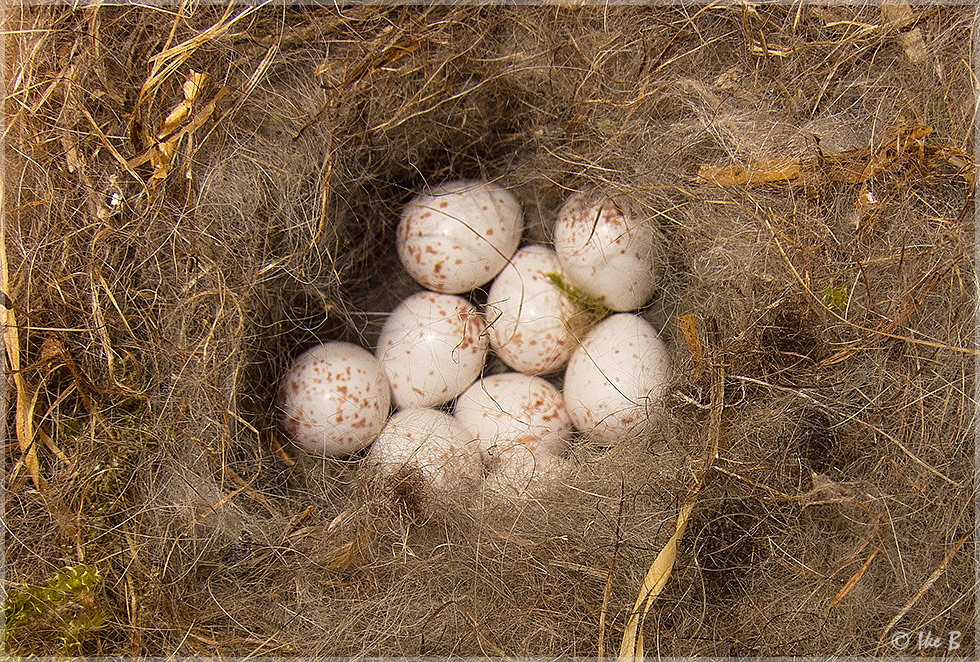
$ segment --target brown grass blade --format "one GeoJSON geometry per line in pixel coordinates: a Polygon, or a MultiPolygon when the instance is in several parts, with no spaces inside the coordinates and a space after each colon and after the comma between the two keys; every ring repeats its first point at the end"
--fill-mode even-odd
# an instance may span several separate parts
{"type": "Polygon", "coordinates": [[[669,580],[676,557],[679,543],[685,532],[687,524],[696,501],[697,493],[691,495],[682,507],[677,519],[677,526],[675,532],[658,554],[644,580],[632,612],[625,629],[619,655],[621,662],[641,660],[644,656],[642,625],[653,602],[659,595],[669,580]]]}
{"type": "Polygon", "coordinates": [[[800,173],[800,158],[783,158],[765,162],[753,162],[745,165],[723,166],[716,166],[704,165],[699,169],[698,176],[707,182],[719,186],[756,186],[766,184],[786,183],[797,179],[800,173]]]}
{"type": "MultiPolygon", "coordinates": [[[[3,320],[4,326],[4,341],[10,372],[12,376],[16,393],[15,431],[24,464],[27,468],[36,487],[41,488],[40,468],[34,441],[35,436],[33,428],[33,411],[37,396],[31,397],[21,371],[19,328],[14,310],[12,306],[4,308],[3,320]]],[[[10,274],[6,248],[6,225],[0,222],[0,291],[10,300],[10,274]]],[[[4,208],[4,188],[0,184],[0,208],[4,208]]]]}
{"type": "Polygon", "coordinates": [[[652,604],[662,591],[670,577],[677,554],[679,544],[683,537],[702,485],[721,449],[722,417],[724,406],[724,389],[725,375],[724,364],[718,353],[720,344],[719,331],[715,319],[709,318],[705,324],[712,361],[711,384],[711,408],[707,430],[705,467],[696,485],[681,508],[677,520],[675,532],[658,554],[645,577],[626,627],[620,649],[619,657],[621,662],[633,662],[644,659],[644,652],[642,625],[652,604]]]}

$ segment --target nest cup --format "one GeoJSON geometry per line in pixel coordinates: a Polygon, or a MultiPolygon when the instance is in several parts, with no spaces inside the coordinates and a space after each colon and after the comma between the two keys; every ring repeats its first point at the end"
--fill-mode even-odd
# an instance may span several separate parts
{"type": "Polygon", "coordinates": [[[970,557],[975,276],[972,215],[974,91],[968,73],[972,12],[961,7],[711,7],[695,14],[673,7],[180,7],[22,7],[8,11],[8,123],[4,285],[8,368],[5,642],[11,653],[52,655],[604,656],[626,645],[642,580],[665,548],[673,573],[639,627],[664,656],[891,655],[892,632],[963,633],[951,654],[973,655],[970,557]],[[575,190],[614,196],[667,238],[663,278],[652,302],[639,311],[666,339],[675,369],[657,426],[608,446],[573,438],[562,477],[531,497],[470,492],[438,508],[419,500],[412,473],[378,485],[362,478],[359,457],[329,461],[296,454],[275,423],[275,391],[294,357],[321,341],[342,340],[373,349],[386,314],[420,287],[400,268],[394,244],[400,208],[418,192],[452,179],[488,179],[512,191],[525,207],[525,243],[548,243],[558,209],[575,190]]]}

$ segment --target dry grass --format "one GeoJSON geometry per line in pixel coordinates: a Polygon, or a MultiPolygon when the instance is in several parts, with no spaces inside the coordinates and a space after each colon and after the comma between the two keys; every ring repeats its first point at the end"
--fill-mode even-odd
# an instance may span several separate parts
{"type": "Polygon", "coordinates": [[[43,615],[6,632],[11,653],[129,655],[589,655],[619,650],[647,569],[676,530],[681,504],[701,485],[670,575],[640,626],[648,655],[886,655],[894,631],[963,632],[954,656],[973,656],[974,297],[974,15],[968,6],[809,6],[263,8],[192,6],[79,8],[11,7],[6,14],[3,304],[7,322],[6,573],[7,608],[28,603],[24,586],[43,587],[66,565],[96,568],[99,582],[43,604],[43,615]],[[275,384],[291,357],[319,339],[373,342],[386,312],[416,287],[398,268],[392,245],[398,209],[425,182],[476,176],[498,180],[523,200],[530,240],[543,241],[566,192],[593,183],[630,197],[670,239],[667,281],[645,315],[664,331],[676,365],[666,421],[655,434],[602,449],[577,441],[568,476],[535,499],[506,501],[475,493],[433,516],[422,504],[392,500],[362,479],[354,462],[313,462],[291,453],[270,417],[275,384]],[[697,176],[735,165],[767,176],[727,182],[697,176]],[[704,351],[697,367],[691,356],[695,336],[704,351]]]}

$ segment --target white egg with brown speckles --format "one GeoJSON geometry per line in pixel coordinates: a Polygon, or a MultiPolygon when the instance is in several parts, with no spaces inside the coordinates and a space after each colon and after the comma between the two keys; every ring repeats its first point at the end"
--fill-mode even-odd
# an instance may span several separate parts
{"type": "Polygon", "coordinates": [[[569,283],[597,299],[601,304],[614,311],[634,310],[647,304],[653,296],[663,269],[665,242],[662,234],[649,218],[642,218],[631,210],[625,199],[589,196],[579,193],[571,196],[560,210],[554,229],[555,249],[561,263],[563,272],[569,283]]]}
{"type": "Polygon", "coordinates": [[[475,381],[484,367],[488,346],[485,319],[477,308],[459,296],[429,292],[419,292],[403,300],[389,316],[380,333],[376,353],[391,386],[393,401],[398,408],[435,406],[450,401],[475,381]]]}
{"type": "Polygon", "coordinates": [[[494,281],[488,293],[487,314],[491,347],[513,369],[526,374],[548,374],[562,369],[593,318],[556,286],[549,274],[561,275],[561,265],[554,251],[544,246],[530,245],[521,248],[494,281]]]}
{"type": "Polygon", "coordinates": [[[455,294],[467,292],[488,282],[501,270],[517,249],[524,227],[523,211],[519,202],[513,194],[498,185],[476,180],[457,180],[444,183],[412,199],[402,212],[396,234],[396,247],[401,262],[410,275],[420,284],[433,291],[455,294]]]}
{"type": "Polygon", "coordinates": [[[542,378],[518,373],[503,373],[482,378],[461,394],[455,404],[454,415],[480,444],[481,451],[492,454],[493,448],[502,449],[515,444],[523,445],[533,452],[556,455],[565,449],[572,426],[561,392],[542,378]]]}
{"type": "Polygon", "coordinates": [[[390,392],[388,383],[380,364],[370,352],[353,344],[342,342],[330,342],[310,348],[296,359],[282,381],[278,390],[277,407],[281,426],[296,445],[309,453],[322,456],[341,457],[355,453],[373,442],[384,425],[390,409],[390,392]]]}
{"type": "Polygon", "coordinates": [[[669,375],[670,360],[667,346],[653,326],[638,316],[630,313],[619,313],[605,319],[591,330],[571,358],[565,373],[564,396],[569,413],[576,428],[601,442],[612,443],[634,433],[649,429],[662,411],[669,375]]]}
{"type": "Polygon", "coordinates": [[[440,492],[457,489],[467,482],[478,481],[482,474],[482,460],[478,446],[463,426],[449,414],[429,408],[410,408],[394,413],[370,449],[365,459],[367,466],[383,476],[396,476],[418,471],[424,480],[424,488],[440,492]]]}

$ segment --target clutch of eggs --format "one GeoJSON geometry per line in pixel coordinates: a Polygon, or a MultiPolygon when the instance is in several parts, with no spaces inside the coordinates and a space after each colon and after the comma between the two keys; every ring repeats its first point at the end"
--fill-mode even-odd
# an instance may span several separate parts
{"type": "Polygon", "coordinates": [[[635,310],[649,302],[655,290],[664,253],[663,235],[618,198],[573,194],[560,210],[554,229],[554,250],[537,244],[518,248],[523,230],[523,212],[515,196],[497,185],[473,180],[449,181],[413,198],[403,210],[396,235],[397,254],[408,273],[428,290],[409,296],[398,305],[384,323],[374,354],[349,343],[331,342],[311,349],[298,357],[280,385],[277,402],[280,424],[298,447],[320,456],[347,456],[370,446],[365,462],[383,476],[418,469],[428,491],[456,490],[485,473],[490,488],[520,494],[544,479],[559,474],[572,427],[603,443],[611,443],[649,425],[664,400],[670,356],[656,329],[637,315],[620,311],[588,330],[594,319],[551,281],[554,274],[613,311],[635,310]],[[490,346],[514,372],[481,377],[490,346]],[[491,282],[485,313],[458,295],[491,282]],[[564,369],[564,393],[539,377],[564,369]],[[453,415],[432,409],[455,400],[453,415]]]}

